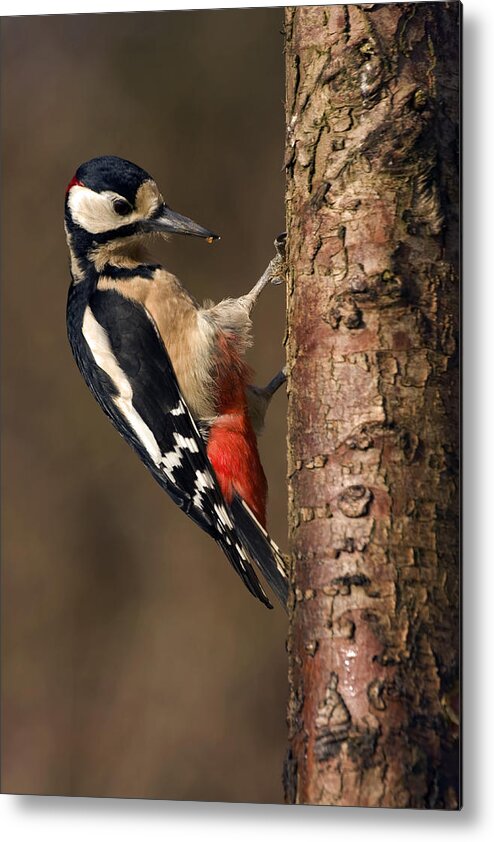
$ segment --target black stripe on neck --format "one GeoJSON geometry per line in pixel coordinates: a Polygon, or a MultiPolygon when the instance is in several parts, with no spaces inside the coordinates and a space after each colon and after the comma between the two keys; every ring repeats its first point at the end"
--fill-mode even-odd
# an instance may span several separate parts
{"type": "Polygon", "coordinates": [[[152,280],[156,271],[160,268],[160,264],[139,264],[132,267],[125,267],[116,265],[111,263],[107,263],[100,272],[100,276],[121,280],[130,279],[137,277],[142,277],[149,280],[152,280]]]}

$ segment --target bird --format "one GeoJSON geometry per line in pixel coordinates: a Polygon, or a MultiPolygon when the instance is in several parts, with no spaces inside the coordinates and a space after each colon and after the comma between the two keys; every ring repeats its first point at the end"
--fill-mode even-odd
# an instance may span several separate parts
{"type": "Polygon", "coordinates": [[[128,160],[106,154],[81,164],[68,184],[65,197],[64,224],[69,253],[71,281],[67,301],[67,334],[72,353],[84,380],[103,411],[171,499],[219,545],[250,592],[269,608],[273,607],[254,569],[255,564],[285,609],[289,598],[287,561],[266,530],[267,483],[258,452],[257,441],[271,397],[287,378],[282,370],[264,389],[251,384],[252,373],[243,356],[251,343],[251,310],[266,284],[282,282],[284,274],[284,234],[275,240],[276,254],[251,291],[239,297],[199,304],[174,275],[150,258],[147,245],[152,236],[187,235],[215,242],[220,236],[167,206],[154,179],[145,170],[128,160]]]}

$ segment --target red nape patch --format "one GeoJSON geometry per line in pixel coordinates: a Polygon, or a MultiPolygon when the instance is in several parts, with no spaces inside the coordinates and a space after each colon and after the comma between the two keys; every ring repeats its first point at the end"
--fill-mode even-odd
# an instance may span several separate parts
{"type": "Polygon", "coordinates": [[[74,176],[69,183],[66,190],[66,195],[67,195],[72,187],[77,185],[80,186],[84,186],[83,183],[74,176]]]}

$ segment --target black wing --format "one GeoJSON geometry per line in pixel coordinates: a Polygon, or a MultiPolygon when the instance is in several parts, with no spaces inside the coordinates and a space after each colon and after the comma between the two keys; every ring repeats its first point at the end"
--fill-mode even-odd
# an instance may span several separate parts
{"type": "Polygon", "coordinates": [[[91,316],[104,331],[121,374],[116,375],[112,367],[103,360],[104,368],[98,363],[91,342],[87,342],[91,357],[91,364],[78,360],[81,371],[98,401],[119,431],[134,448],[158,482],[191,518],[217,541],[250,591],[266,605],[272,607],[253,569],[236,527],[232,513],[223,497],[207,455],[203,439],[181,393],[169,356],[154,323],[145,308],[112,290],[96,290],[88,300],[91,316]],[[122,400],[122,390],[127,394],[126,402],[122,400]]]}

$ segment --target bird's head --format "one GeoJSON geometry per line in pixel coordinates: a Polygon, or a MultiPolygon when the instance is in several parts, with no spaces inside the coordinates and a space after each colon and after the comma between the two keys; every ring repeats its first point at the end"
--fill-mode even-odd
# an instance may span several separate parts
{"type": "Polygon", "coordinates": [[[81,165],[67,187],[65,206],[65,218],[68,231],[73,235],[80,234],[85,243],[107,243],[113,240],[128,238],[136,239],[148,234],[181,234],[204,238],[210,242],[219,239],[217,235],[186,217],[170,209],[165,203],[156,183],[148,173],[133,163],[115,156],[102,156],[91,160],[81,165]]]}

